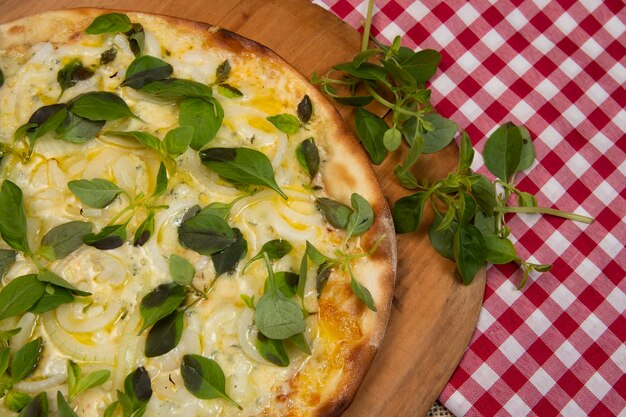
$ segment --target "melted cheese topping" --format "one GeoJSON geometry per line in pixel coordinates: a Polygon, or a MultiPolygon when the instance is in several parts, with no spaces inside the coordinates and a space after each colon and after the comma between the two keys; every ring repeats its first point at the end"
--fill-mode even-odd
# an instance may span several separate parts
{"type": "MultiPolygon", "coordinates": [[[[248,255],[240,262],[234,274],[217,279],[207,299],[185,312],[183,337],[176,348],[163,356],[147,359],[144,354],[146,333],[136,336],[141,325],[138,306],[143,296],[160,284],[171,282],[167,260],[173,253],[187,258],[197,270],[193,284],[201,289],[213,281],[215,273],[210,258],[184,248],[178,242],[177,229],[186,210],[193,205],[232,201],[242,193],[202,165],[197,152],[190,150],[176,159],[177,169],[159,203],[169,207],[156,212],[154,236],[141,248],[128,243],[107,252],[85,245],[66,258],[48,263],[47,267],[77,287],[94,294],[38,316],[29,313],[0,322],[0,329],[23,328],[10,344],[14,350],[35,337],[43,337],[44,349],[35,373],[14,388],[31,395],[47,390],[51,399],[58,389],[66,393],[66,365],[68,358],[80,363],[84,372],[110,368],[112,376],[106,384],[80,395],[72,404],[81,417],[100,417],[128,373],[142,365],[148,370],[154,391],[146,416],[191,417],[275,415],[304,416],[324,398],[324,393],[335,391],[343,373],[342,351],[362,339],[358,321],[338,306],[355,302],[346,275],[332,275],[319,306],[311,267],[304,303],[309,311],[305,336],[312,349],[311,357],[289,348],[290,366],[282,368],[263,360],[255,348],[256,330],[253,311],[242,302],[241,293],[259,299],[268,273],[262,261],[254,263],[242,274],[242,265],[269,240],[280,238],[288,240],[295,249],[274,265],[274,270],[298,272],[307,239],[323,252],[331,255],[342,245],[344,234],[330,229],[314,206],[315,197],[294,155],[298,143],[311,136],[329,144],[322,121],[316,114],[306,128],[289,137],[275,128],[266,118],[281,113],[293,113],[308,87],[294,77],[284,77],[278,64],[246,55],[236,55],[217,49],[201,49],[193,38],[166,39],[167,34],[154,32],[146,25],[146,53],[167,60],[174,67],[174,76],[208,84],[214,81],[216,67],[227,58],[233,68],[228,82],[242,91],[245,96],[235,99],[215,95],[225,110],[224,122],[210,146],[251,147],[269,156],[279,185],[289,197],[286,201],[269,188],[240,200],[233,206],[228,223],[240,229],[248,244],[248,255]],[[243,407],[243,412],[222,400],[200,400],[185,390],[179,370],[183,354],[198,353],[218,361],[226,376],[226,392],[243,407]]],[[[0,60],[7,81],[0,91],[0,143],[12,144],[14,132],[37,108],[95,90],[116,92],[139,118],[108,122],[103,130],[145,130],[160,137],[178,125],[178,105],[119,86],[133,57],[124,35],[80,36],[73,43],[60,46],[48,42],[37,44],[20,54],[0,50],[0,60]],[[95,75],[62,93],[55,77],[64,64],[77,56],[85,66],[95,65],[95,75]],[[107,65],[98,65],[99,55],[114,46],[118,57],[107,65]]],[[[30,245],[37,249],[42,236],[54,226],[74,220],[91,221],[99,231],[129,202],[123,194],[103,210],[84,207],[67,187],[68,180],[102,178],[112,181],[130,195],[152,194],[160,161],[158,155],[135,142],[102,134],[83,146],[61,142],[50,133],[39,140],[29,161],[8,154],[2,162],[2,178],[15,182],[23,190],[30,245]]],[[[21,275],[38,271],[30,261],[20,256],[2,281],[4,285],[21,275]]],[[[129,225],[129,233],[133,233],[146,216],[139,210],[129,225]]],[[[17,415],[0,405],[0,415],[17,415]]]]}

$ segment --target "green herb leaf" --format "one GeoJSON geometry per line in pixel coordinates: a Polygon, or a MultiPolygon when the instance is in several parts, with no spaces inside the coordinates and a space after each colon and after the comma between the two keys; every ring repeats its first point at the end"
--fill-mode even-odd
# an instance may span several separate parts
{"type": "Polygon", "coordinates": [[[0,249],[0,281],[6,273],[15,262],[17,253],[11,250],[0,249]]]}
{"type": "Polygon", "coordinates": [[[519,259],[515,248],[510,240],[491,235],[483,236],[487,252],[486,257],[486,261],[495,264],[504,264],[515,261],[519,259]]]}
{"type": "Polygon", "coordinates": [[[21,347],[15,354],[12,362],[11,371],[11,376],[13,383],[17,383],[23,380],[31,374],[35,369],[38,363],[41,350],[41,345],[42,339],[38,338],[21,347]]]}
{"type": "Polygon", "coordinates": [[[167,175],[167,171],[163,162],[161,162],[157,173],[155,189],[152,195],[153,199],[164,195],[167,190],[168,180],[167,175]]]}
{"type": "Polygon", "coordinates": [[[224,115],[223,108],[215,98],[204,98],[190,97],[185,99],[180,103],[179,125],[193,128],[193,133],[190,145],[194,150],[199,150],[214,139],[222,123],[224,115]]]}
{"type": "Polygon", "coordinates": [[[529,193],[525,192],[517,192],[518,200],[518,205],[521,207],[537,207],[538,204],[535,196],[529,193]]]}
{"type": "Polygon", "coordinates": [[[210,87],[196,81],[172,78],[162,80],[154,81],[140,88],[139,91],[159,97],[163,98],[176,99],[187,97],[210,98],[212,97],[212,91],[210,87]]]}
{"type": "Polygon", "coordinates": [[[255,255],[245,264],[243,268],[244,270],[253,262],[264,257],[265,253],[270,260],[276,260],[280,259],[288,254],[292,249],[292,245],[288,241],[280,239],[275,239],[267,242],[263,244],[259,252],[255,255]]]}
{"type": "Polygon", "coordinates": [[[296,334],[301,333],[306,329],[306,323],[300,306],[292,300],[287,298],[282,292],[275,289],[264,293],[256,305],[255,320],[260,332],[269,338],[273,339],[284,340],[296,334]]]}
{"type": "Polygon", "coordinates": [[[184,311],[175,311],[161,319],[155,323],[148,333],[145,346],[145,356],[149,358],[163,355],[169,352],[177,346],[181,338],[183,330],[183,323],[184,311]]]}
{"type": "Polygon", "coordinates": [[[402,135],[398,129],[393,127],[387,130],[386,130],[383,136],[383,143],[386,148],[390,151],[395,151],[401,145],[402,141],[402,135]]]}
{"type": "Polygon", "coordinates": [[[31,253],[27,237],[27,226],[24,208],[22,191],[17,185],[8,180],[4,180],[0,189],[0,234],[4,241],[11,247],[16,250],[27,254],[31,253]]]}
{"type": "Polygon", "coordinates": [[[316,287],[318,298],[321,296],[323,289],[327,282],[330,276],[331,272],[332,264],[327,261],[319,265],[316,275],[316,287]]]}
{"type": "Polygon", "coordinates": [[[257,350],[262,357],[273,364],[281,367],[285,367],[289,366],[290,361],[284,345],[283,340],[269,339],[259,332],[255,346],[257,350]]]}
{"type": "Polygon", "coordinates": [[[230,74],[231,70],[231,66],[228,60],[225,60],[217,67],[216,72],[216,77],[215,84],[220,84],[225,82],[228,78],[230,74]]]}
{"type": "Polygon", "coordinates": [[[239,405],[226,394],[225,387],[225,377],[223,371],[217,362],[211,359],[198,355],[192,354],[183,356],[183,361],[181,365],[181,373],[185,386],[189,392],[198,398],[203,399],[214,399],[221,398],[242,409],[239,405]]]}
{"type": "Polygon", "coordinates": [[[350,217],[354,211],[353,209],[337,201],[331,199],[329,198],[321,197],[316,200],[315,204],[318,210],[320,210],[325,220],[332,226],[338,229],[345,229],[347,228],[350,217]]]}
{"type": "Polygon", "coordinates": [[[173,67],[166,62],[153,56],[145,55],[137,58],[130,64],[126,72],[124,80],[121,85],[122,87],[127,86],[135,89],[139,89],[152,82],[167,79],[173,72],[173,67]]]}
{"type": "MultiPolygon", "coordinates": [[[[299,275],[292,272],[283,271],[279,271],[274,273],[276,289],[282,293],[288,298],[293,297],[296,293],[296,287],[298,283],[299,279],[299,275]]],[[[265,292],[269,291],[269,282],[270,281],[266,280],[264,288],[265,292]]]]}
{"type": "Polygon", "coordinates": [[[330,258],[323,254],[308,241],[306,243],[306,255],[312,260],[314,264],[319,266],[326,262],[330,261],[330,258]]]}
{"type": "Polygon", "coordinates": [[[49,284],[41,297],[28,311],[34,314],[41,314],[45,312],[53,310],[62,305],[75,301],[74,297],[68,289],[49,284]]]}
{"type": "Polygon", "coordinates": [[[106,226],[99,233],[90,233],[83,238],[83,243],[101,250],[108,250],[117,248],[123,245],[127,236],[127,223],[119,224],[106,226]]]}
{"type": "Polygon", "coordinates": [[[0,375],[3,375],[8,368],[11,351],[12,350],[8,347],[4,347],[0,349],[0,375]]]}
{"type": "Polygon", "coordinates": [[[83,243],[83,238],[93,230],[93,224],[88,222],[73,221],[53,227],[42,239],[41,246],[38,252],[49,260],[55,260],[64,258],[79,248],[83,243]]]}
{"type": "Polygon", "coordinates": [[[318,149],[312,137],[301,142],[296,149],[296,154],[298,162],[301,167],[312,180],[317,174],[319,170],[320,160],[318,149]]]}
{"type": "Polygon", "coordinates": [[[424,206],[429,195],[425,192],[418,192],[404,197],[403,197],[396,201],[392,211],[395,227],[397,233],[407,233],[415,231],[421,223],[424,206]]]}
{"type": "Polygon", "coordinates": [[[144,47],[145,43],[145,33],[142,25],[138,23],[133,23],[131,29],[125,32],[128,39],[130,48],[134,55],[137,57],[143,54],[144,47]]]}
{"type": "Polygon", "coordinates": [[[143,325],[138,334],[140,334],[159,320],[170,314],[175,310],[183,303],[185,294],[184,287],[175,283],[169,283],[160,285],[143,297],[140,306],[140,313],[143,319],[143,325]]]}
{"type": "Polygon", "coordinates": [[[485,164],[490,172],[502,180],[508,182],[513,174],[516,172],[520,163],[523,145],[523,141],[520,129],[510,122],[504,125],[499,127],[486,141],[483,151],[483,156],[485,164]]]}
{"type": "Polygon", "coordinates": [[[224,250],[235,242],[236,238],[232,229],[224,219],[215,215],[198,212],[197,214],[183,221],[178,229],[178,235],[180,243],[185,247],[193,250],[201,254],[208,256],[224,250]]]}
{"type": "Polygon", "coordinates": [[[430,79],[435,74],[442,57],[440,53],[432,49],[424,49],[426,50],[417,51],[407,59],[400,63],[404,69],[408,71],[413,77],[417,83],[424,83],[430,79]]]}
{"type": "Polygon", "coordinates": [[[115,60],[117,55],[117,50],[113,47],[103,52],[100,56],[100,66],[105,65],[115,60]]]}
{"type": "Polygon", "coordinates": [[[112,203],[115,199],[123,190],[113,183],[107,180],[99,178],[96,178],[92,180],[80,179],[82,180],[73,180],[68,182],[68,187],[73,194],[85,205],[96,208],[103,208],[112,203]]]}
{"type": "Polygon", "coordinates": [[[249,185],[257,185],[266,186],[273,189],[285,199],[287,199],[287,197],[277,184],[275,179],[272,165],[268,157],[261,152],[250,148],[238,147],[240,148],[211,148],[200,151],[200,156],[204,165],[226,179],[240,184],[249,185]]]}
{"type": "Polygon", "coordinates": [[[132,27],[131,21],[127,15],[119,13],[108,13],[96,17],[92,23],[87,28],[85,32],[92,35],[106,33],[125,32],[129,31],[132,27]]]}
{"type": "Polygon", "coordinates": [[[338,96],[332,98],[336,101],[341,104],[346,105],[358,107],[362,107],[367,105],[373,101],[373,96],[338,96]]]}
{"type": "Polygon", "coordinates": [[[52,104],[37,109],[30,117],[27,125],[36,125],[25,130],[30,140],[31,147],[33,147],[36,140],[48,133],[53,131],[61,125],[67,116],[66,104],[52,104]]]}
{"type": "Polygon", "coordinates": [[[186,259],[176,254],[172,254],[169,260],[169,272],[174,282],[182,286],[186,286],[190,285],[192,281],[196,271],[192,264],[186,259]]]}
{"type": "Polygon", "coordinates": [[[454,122],[435,113],[431,113],[424,115],[423,119],[429,123],[435,128],[431,131],[427,131],[423,134],[424,140],[424,146],[423,153],[426,154],[438,152],[444,148],[450,143],[451,143],[458,130],[458,125],[454,122]]]}
{"type": "Polygon", "coordinates": [[[309,96],[305,95],[298,105],[297,110],[298,119],[300,120],[303,125],[309,122],[311,118],[313,112],[313,108],[312,103],[309,96]]]}
{"type": "Polygon", "coordinates": [[[459,224],[454,239],[454,257],[464,285],[471,283],[478,271],[484,266],[486,259],[486,246],[481,233],[476,227],[470,224],[459,224]]]}
{"type": "Polygon", "coordinates": [[[23,408],[18,417],[49,417],[49,409],[47,396],[47,392],[42,392],[36,396],[23,408]]]}
{"type": "Polygon", "coordinates": [[[482,175],[478,175],[477,181],[472,184],[471,189],[472,195],[476,201],[481,212],[490,215],[493,213],[497,203],[496,193],[494,184],[482,175]]]}
{"type": "Polygon", "coordinates": [[[462,131],[460,144],[459,159],[458,167],[457,171],[462,174],[465,174],[467,170],[469,170],[473,161],[475,152],[470,139],[466,132],[462,131]]]}
{"type": "Polygon", "coordinates": [[[68,63],[58,72],[57,76],[57,80],[60,86],[61,86],[62,92],[71,87],[75,85],[80,81],[85,80],[90,78],[94,75],[94,71],[88,68],[84,67],[79,59],[74,59],[68,63]]]}
{"type": "Polygon", "coordinates": [[[229,204],[218,202],[214,202],[201,209],[198,213],[204,214],[208,214],[216,216],[221,218],[227,221],[231,208],[231,204],[229,204]]]}
{"type": "Polygon", "coordinates": [[[79,116],[71,112],[67,112],[66,116],[62,123],[56,128],[57,139],[71,143],[80,144],[84,143],[96,137],[101,130],[105,123],[105,121],[93,121],[79,116]]]}
{"type": "Polygon", "coordinates": [[[284,341],[292,345],[304,353],[308,355],[311,355],[311,350],[309,345],[303,333],[292,336],[284,341]]]}
{"type": "Polygon", "coordinates": [[[278,129],[283,132],[287,134],[295,134],[299,132],[300,126],[300,121],[294,115],[284,113],[276,115],[267,117],[267,120],[271,123],[278,129]]]}
{"type": "Polygon", "coordinates": [[[373,298],[370,292],[366,287],[361,284],[352,276],[351,279],[351,288],[354,294],[371,310],[375,312],[377,311],[373,298]]]}
{"type": "Polygon", "coordinates": [[[531,167],[535,160],[535,154],[534,145],[531,139],[530,134],[526,127],[522,126],[518,126],[520,131],[522,139],[522,149],[520,157],[520,161],[517,167],[517,171],[522,171],[527,169],[531,167]]]}
{"type": "Polygon", "coordinates": [[[74,412],[65,399],[63,395],[59,390],[57,393],[57,403],[58,413],[59,417],[78,417],[76,413],[74,412]]]}
{"type": "Polygon", "coordinates": [[[77,295],[83,296],[87,296],[91,295],[91,293],[79,290],[72,285],[64,279],[58,275],[46,269],[42,269],[37,275],[37,279],[42,282],[52,284],[58,287],[64,288],[69,290],[73,293],[77,295]]]}
{"type": "Polygon", "coordinates": [[[67,367],[68,381],[68,398],[71,403],[78,395],[87,390],[104,384],[109,378],[112,373],[108,370],[100,370],[92,372],[84,376],[81,375],[81,370],[79,365],[68,359],[67,367]]]}
{"type": "Polygon", "coordinates": [[[193,136],[194,128],[190,126],[181,126],[168,131],[161,143],[161,149],[166,153],[174,157],[176,157],[184,153],[190,145],[193,136]]]}
{"type": "Polygon", "coordinates": [[[151,380],[149,375],[144,367],[139,367],[125,378],[124,385],[125,391],[121,397],[118,390],[118,399],[122,405],[124,412],[124,416],[133,417],[141,417],[145,412],[146,406],[152,396],[153,392],[151,386],[151,380]]]}
{"type": "Polygon", "coordinates": [[[117,95],[109,92],[99,91],[95,91],[82,94],[72,99],[69,103],[69,110],[73,113],[81,117],[94,121],[106,121],[115,120],[128,117],[134,118],[136,117],[129,108],[125,101],[117,95]]]}
{"type": "Polygon", "coordinates": [[[382,66],[373,64],[368,62],[365,62],[357,67],[353,66],[352,63],[346,63],[335,65],[332,69],[345,72],[355,77],[367,80],[380,81],[385,81],[387,74],[385,70],[382,66]]]}
{"type": "Polygon", "coordinates": [[[387,124],[384,120],[372,113],[362,108],[357,108],[355,112],[355,126],[358,136],[366,150],[372,162],[377,165],[383,162],[387,155],[388,151],[383,142],[383,137],[388,128],[387,124]]]}
{"type": "Polygon", "coordinates": [[[133,246],[143,246],[150,238],[154,232],[155,223],[154,218],[155,214],[153,210],[149,210],[147,215],[144,221],[140,225],[137,229],[134,235],[133,240],[133,246]]]}
{"type": "Polygon", "coordinates": [[[225,273],[230,274],[234,272],[239,261],[241,259],[247,254],[247,242],[238,228],[232,228],[235,238],[235,242],[222,251],[211,255],[212,260],[216,274],[214,275],[217,277],[225,273]]]}
{"type": "Polygon", "coordinates": [[[32,397],[27,394],[12,390],[6,393],[3,401],[3,405],[7,408],[12,411],[19,412],[25,408],[32,399],[32,397]]]}
{"type": "Polygon", "coordinates": [[[7,284],[0,292],[0,320],[20,314],[26,311],[34,305],[36,301],[40,299],[44,293],[46,285],[38,280],[35,274],[21,276],[16,278],[7,284]]]}
{"type": "Polygon", "coordinates": [[[2,71],[0,69],[0,86],[1,88],[4,83],[4,76],[2,71]]]}
{"type": "Polygon", "coordinates": [[[141,144],[155,151],[160,152],[161,146],[161,142],[159,138],[152,134],[147,132],[141,131],[106,131],[105,134],[109,136],[115,136],[134,139],[141,144]]]}
{"type": "Polygon", "coordinates": [[[454,237],[458,228],[458,222],[454,221],[449,223],[448,227],[441,229],[441,225],[443,218],[441,215],[437,214],[429,229],[429,238],[432,245],[442,256],[454,260],[454,237]]]}
{"type": "Polygon", "coordinates": [[[217,89],[219,93],[225,97],[230,98],[236,98],[243,97],[244,94],[238,89],[226,83],[222,83],[217,86],[217,89]]]}
{"type": "Polygon", "coordinates": [[[351,197],[351,205],[354,210],[350,215],[346,229],[349,237],[359,236],[366,232],[372,226],[374,219],[374,213],[372,208],[368,201],[358,194],[354,192],[351,197]]]}
{"type": "Polygon", "coordinates": [[[114,414],[118,406],[120,405],[119,401],[115,401],[110,404],[107,407],[104,412],[103,417],[113,417],[114,414]]]}

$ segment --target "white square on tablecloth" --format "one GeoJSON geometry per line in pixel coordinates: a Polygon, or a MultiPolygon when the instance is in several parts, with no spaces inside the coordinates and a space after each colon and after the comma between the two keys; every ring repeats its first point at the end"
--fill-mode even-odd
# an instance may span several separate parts
{"type": "Polygon", "coordinates": [[[599,106],[605,101],[609,98],[609,94],[606,91],[600,84],[596,82],[589,87],[585,93],[595,104],[599,106]]]}
{"type": "Polygon", "coordinates": [[[512,12],[508,14],[505,18],[511,25],[516,31],[520,31],[524,26],[528,24],[528,20],[520,10],[516,8],[512,12]]]}
{"type": "Polygon", "coordinates": [[[550,298],[561,307],[562,310],[566,310],[575,300],[576,302],[576,297],[565,285],[561,284],[555,289],[554,289],[550,295],[550,298]]]}
{"type": "Polygon", "coordinates": [[[471,51],[467,51],[458,59],[456,63],[464,70],[469,74],[473,72],[480,64],[480,62],[471,51]]]}
{"type": "Polygon", "coordinates": [[[566,190],[560,184],[554,177],[550,177],[546,182],[541,188],[541,192],[553,203],[557,201],[562,197],[566,190]]]}
{"type": "Polygon", "coordinates": [[[614,16],[603,25],[603,28],[612,36],[616,39],[620,37],[624,32],[626,30],[626,26],[624,24],[617,15],[614,16]]]}
{"type": "Polygon", "coordinates": [[[584,330],[587,335],[588,335],[595,341],[607,330],[607,326],[593,313],[590,313],[588,317],[584,320],[580,327],[584,330]]]}
{"type": "Polygon", "coordinates": [[[615,258],[618,253],[624,248],[624,242],[620,242],[614,235],[609,232],[602,240],[599,245],[611,258],[615,258]]]}
{"type": "Polygon", "coordinates": [[[608,70],[608,73],[618,84],[623,85],[626,81],[626,68],[619,62],[614,65],[608,70]]]}
{"type": "Polygon", "coordinates": [[[563,416],[574,417],[587,417],[587,413],[578,405],[574,399],[571,399],[565,406],[562,411],[561,410],[563,416]]]}
{"type": "Polygon", "coordinates": [[[562,113],[567,120],[570,124],[575,127],[582,123],[586,118],[585,114],[574,104],[562,113]]]}
{"type": "Polygon", "coordinates": [[[439,73],[434,78],[431,84],[432,90],[439,92],[443,96],[447,95],[457,88],[457,85],[444,73],[439,73]]]}
{"type": "Polygon", "coordinates": [[[576,273],[581,276],[583,280],[590,284],[600,275],[601,271],[593,262],[586,258],[580,262],[580,263],[575,270],[576,273]]]}
{"type": "Polygon", "coordinates": [[[410,2],[410,5],[404,10],[407,12],[416,20],[419,21],[430,13],[430,9],[421,2],[410,2]]]}
{"type": "Polygon", "coordinates": [[[476,10],[471,4],[472,3],[466,2],[461,8],[457,10],[456,15],[469,27],[480,15],[476,10]]]}
{"type": "Polygon", "coordinates": [[[597,371],[589,378],[585,384],[585,387],[594,394],[596,398],[601,399],[606,396],[606,394],[611,390],[611,386],[597,371]]]}
{"type": "Polygon", "coordinates": [[[541,394],[545,396],[552,388],[556,383],[556,382],[544,369],[540,367],[529,379],[531,383],[541,394]]]}
{"type": "Polygon", "coordinates": [[[391,41],[398,35],[403,36],[405,33],[396,23],[392,21],[380,32],[383,36],[391,41]]]}
{"type": "Polygon", "coordinates": [[[520,77],[524,75],[532,66],[521,54],[515,56],[512,60],[509,61],[508,66],[520,77]]]}
{"type": "Polygon", "coordinates": [[[556,27],[561,30],[563,34],[567,35],[576,28],[578,27],[578,23],[572,17],[569,13],[565,12],[554,22],[556,27]]]}
{"type": "Polygon", "coordinates": [[[542,95],[545,99],[549,100],[553,98],[560,90],[547,78],[545,78],[535,87],[535,91],[542,95]]]}
{"type": "Polygon", "coordinates": [[[535,48],[543,54],[547,53],[554,48],[555,44],[548,38],[543,34],[541,34],[535,38],[531,43],[535,48]]]}
{"type": "Polygon", "coordinates": [[[483,89],[490,94],[493,98],[497,98],[501,96],[504,92],[508,90],[508,88],[499,78],[494,76],[488,82],[483,85],[483,89]]]}
{"type": "MultiPolygon", "coordinates": [[[[626,131],[626,110],[622,109],[621,109],[617,115],[613,118],[613,122],[617,125],[622,132],[626,131]]],[[[626,68],[625,71],[626,73],[626,68]]]]}
{"type": "Polygon", "coordinates": [[[440,47],[446,47],[451,41],[455,39],[454,35],[446,26],[442,25],[432,33],[432,38],[442,46],[440,47]]]}
{"type": "Polygon", "coordinates": [[[497,296],[501,298],[503,302],[504,302],[509,306],[513,305],[516,300],[521,297],[522,291],[517,290],[514,284],[509,280],[505,280],[500,287],[497,288],[496,291],[497,296]]]}
{"type": "Polygon", "coordinates": [[[500,345],[499,349],[502,353],[511,363],[515,363],[525,352],[525,349],[521,345],[515,338],[515,337],[511,335],[500,345]]]}
{"type": "Polygon", "coordinates": [[[454,411],[456,415],[464,415],[470,410],[472,406],[471,402],[467,400],[459,390],[454,390],[446,403],[447,406],[454,405],[454,411]]]}
{"type": "Polygon", "coordinates": [[[619,287],[615,287],[609,294],[606,298],[607,302],[620,314],[624,314],[626,307],[626,294],[619,287]]]}
{"type": "Polygon", "coordinates": [[[470,122],[472,122],[482,115],[482,110],[480,106],[473,100],[470,97],[466,102],[461,105],[459,109],[462,114],[467,117],[470,122]]]}
{"type": "Polygon", "coordinates": [[[602,181],[593,191],[594,195],[600,199],[603,203],[607,205],[611,202],[617,197],[618,193],[607,181],[602,181]]]}
{"type": "Polygon", "coordinates": [[[480,40],[493,51],[495,51],[501,46],[505,43],[505,41],[496,29],[492,29],[480,40]]]}
{"type": "Polygon", "coordinates": [[[496,319],[484,308],[480,310],[480,311],[477,323],[477,329],[481,332],[485,333],[496,321],[496,319]]]}
{"type": "Polygon", "coordinates": [[[534,4],[540,9],[542,9],[546,7],[550,2],[550,0],[533,0],[534,4]]]}
{"type": "Polygon", "coordinates": [[[566,249],[570,247],[571,244],[570,241],[557,230],[555,230],[545,241],[548,246],[560,257],[566,249]]]}
{"type": "Polygon", "coordinates": [[[474,372],[472,375],[472,379],[474,379],[483,389],[487,390],[499,379],[498,374],[486,363],[482,363],[474,372]]]}
{"type": "Polygon", "coordinates": [[[513,416],[523,416],[528,415],[531,409],[530,408],[519,395],[515,394],[507,402],[507,403],[502,407],[513,416]]]}
{"type": "Polygon", "coordinates": [[[580,359],[581,355],[571,343],[566,339],[561,346],[554,352],[556,357],[568,368],[569,368],[580,359]]]}
{"type": "Polygon", "coordinates": [[[602,0],[579,0],[580,3],[590,12],[592,12],[600,6],[603,2],[602,0]]]}
{"type": "Polygon", "coordinates": [[[552,125],[548,125],[546,129],[538,135],[538,139],[539,139],[547,146],[551,149],[553,149],[557,146],[562,143],[563,137],[552,125]]]}
{"type": "Polygon", "coordinates": [[[546,330],[552,326],[552,324],[548,318],[539,310],[537,309],[530,314],[526,320],[526,323],[537,336],[541,336],[546,330]]]}
{"type": "Polygon", "coordinates": [[[573,172],[577,174],[579,177],[591,167],[590,163],[579,153],[575,153],[566,163],[567,167],[573,172]]]}
{"type": "MultiPolygon", "coordinates": [[[[600,152],[605,153],[613,147],[613,143],[604,133],[600,131],[593,136],[590,140],[590,143],[594,145],[600,152]]],[[[622,171],[626,176],[626,170],[622,171]]]]}
{"type": "Polygon", "coordinates": [[[624,175],[626,175],[626,160],[622,162],[618,168],[619,171],[624,175]]]}
{"type": "Polygon", "coordinates": [[[589,57],[594,58],[594,59],[604,51],[604,49],[594,38],[590,38],[586,41],[585,41],[581,47],[581,50],[585,52],[589,57]]]}
{"type": "Polygon", "coordinates": [[[582,69],[570,56],[559,65],[559,69],[565,73],[570,79],[574,79],[582,70],[582,69]]]}
{"type": "Polygon", "coordinates": [[[515,116],[521,123],[527,122],[532,116],[536,114],[536,109],[529,105],[525,100],[520,100],[511,110],[511,114],[515,116]]]}
{"type": "MultiPolygon", "coordinates": [[[[471,169],[476,172],[482,167],[484,166],[484,159],[481,153],[479,152],[475,152],[473,160],[471,165],[471,169]]],[[[625,160],[625,164],[626,166],[626,162],[625,160]]]]}
{"type": "Polygon", "coordinates": [[[626,373],[626,345],[622,344],[622,345],[618,347],[616,351],[611,355],[611,360],[620,368],[622,372],[626,373]]]}

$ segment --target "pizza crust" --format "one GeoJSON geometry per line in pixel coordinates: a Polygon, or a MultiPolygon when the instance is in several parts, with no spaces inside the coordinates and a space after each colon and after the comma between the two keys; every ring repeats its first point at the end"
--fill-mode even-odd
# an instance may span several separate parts
{"type": "MultiPolygon", "coordinates": [[[[369,311],[352,293],[346,294],[340,305],[333,305],[333,296],[322,295],[321,309],[332,306],[351,315],[357,321],[360,332],[360,338],[347,342],[348,348],[340,350],[340,356],[333,359],[342,363],[340,379],[335,392],[320,393],[320,399],[302,403],[308,405],[308,411],[294,406],[291,398],[282,398],[286,411],[284,415],[308,415],[322,417],[337,417],[349,406],[382,341],[390,311],[396,268],[396,255],[395,236],[390,211],[368,159],[354,136],[348,129],[335,109],[318,90],[309,84],[308,80],[268,48],[225,29],[207,24],[171,17],[134,12],[124,12],[133,20],[142,23],[148,32],[167,33],[168,37],[199,42],[207,49],[219,49],[239,55],[252,57],[270,63],[281,71],[281,75],[291,80],[302,89],[302,94],[308,94],[314,104],[314,116],[325,120],[329,123],[324,136],[315,138],[323,156],[320,168],[322,183],[327,195],[350,206],[350,194],[358,191],[372,206],[376,215],[373,227],[359,239],[364,250],[370,249],[381,235],[386,236],[374,254],[358,265],[360,282],[370,290],[377,306],[378,312],[369,311]]],[[[55,45],[61,45],[84,35],[83,31],[95,17],[112,10],[81,8],[47,12],[0,26],[0,49],[17,57],[31,46],[40,42],[50,41],[55,45]]],[[[315,370],[302,369],[291,383],[293,395],[301,397],[310,396],[304,375],[315,370]]],[[[344,287],[335,291],[350,291],[344,287]]],[[[14,69],[2,68],[9,72],[14,69]]]]}

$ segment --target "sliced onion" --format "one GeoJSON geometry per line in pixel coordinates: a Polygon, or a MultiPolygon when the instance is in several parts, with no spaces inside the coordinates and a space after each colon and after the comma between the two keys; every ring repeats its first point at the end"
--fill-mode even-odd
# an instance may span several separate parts
{"type": "Polygon", "coordinates": [[[255,342],[259,330],[254,326],[253,322],[254,310],[246,308],[240,316],[238,326],[238,338],[239,344],[246,355],[251,359],[259,363],[267,364],[267,363],[262,357],[256,349],[255,342]]]}
{"type": "Polygon", "coordinates": [[[14,388],[18,391],[30,394],[37,394],[43,391],[46,391],[61,384],[65,382],[67,375],[64,373],[52,375],[44,379],[34,380],[25,380],[15,384],[14,388]]]}
{"type": "MultiPolygon", "coordinates": [[[[139,341],[145,339],[137,337],[137,333],[139,329],[140,316],[138,312],[129,312],[129,317],[118,343],[118,349],[112,348],[114,356],[117,356],[118,361],[113,373],[112,380],[115,387],[122,386],[124,378],[134,369],[136,359],[139,346],[139,341]]],[[[118,325],[122,324],[120,321],[118,325]]]]}
{"type": "Polygon", "coordinates": [[[59,324],[67,331],[73,333],[83,333],[99,331],[115,321],[120,316],[122,305],[119,300],[112,300],[105,305],[96,304],[88,308],[93,312],[95,309],[101,309],[100,313],[94,314],[87,313],[82,315],[81,313],[85,307],[82,303],[71,303],[62,305],[57,308],[56,313],[59,324]]]}

